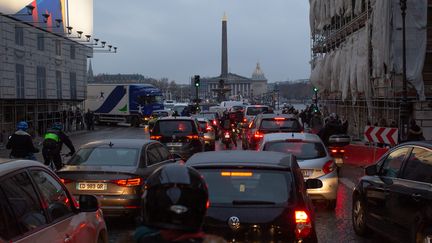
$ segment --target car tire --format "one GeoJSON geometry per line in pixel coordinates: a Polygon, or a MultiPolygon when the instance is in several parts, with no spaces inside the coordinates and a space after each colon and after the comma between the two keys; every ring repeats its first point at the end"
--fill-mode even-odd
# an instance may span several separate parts
{"type": "Polygon", "coordinates": [[[431,227],[427,228],[420,227],[420,228],[413,232],[417,232],[415,234],[415,238],[414,242],[417,243],[422,243],[431,242],[432,240],[432,229],[431,227]]]}
{"type": "Polygon", "coordinates": [[[352,222],[353,228],[356,234],[360,236],[367,236],[370,232],[370,230],[366,222],[366,209],[364,203],[359,197],[355,197],[353,201],[352,210],[352,222]]]}
{"type": "Polygon", "coordinates": [[[337,204],[337,200],[335,199],[331,200],[327,200],[327,209],[330,210],[335,210],[337,204]]]}

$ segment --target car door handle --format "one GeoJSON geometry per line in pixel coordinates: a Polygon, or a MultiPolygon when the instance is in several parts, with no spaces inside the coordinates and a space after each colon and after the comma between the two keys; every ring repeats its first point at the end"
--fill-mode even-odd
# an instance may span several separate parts
{"type": "Polygon", "coordinates": [[[423,196],[420,194],[413,193],[412,195],[411,193],[411,198],[415,201],[417,202],[421,200],[423,196]]]}

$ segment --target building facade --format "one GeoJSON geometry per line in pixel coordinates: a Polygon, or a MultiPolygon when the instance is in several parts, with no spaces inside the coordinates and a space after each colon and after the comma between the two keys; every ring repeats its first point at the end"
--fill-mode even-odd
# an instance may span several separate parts
{"type": "Polygon", "coordinates": [[[14,131],[17,122],[23,120],[28,121],[32,132],[36,135],[41,135],[54,121],[65,121],[66,111],[72,108],[80,107],[86,96],[86,85],[87,59],[92,57],[93,53],[92,48],[58,33],[51,32],[47,30],[5,15],[0,15],[0,134],[0,143],[4,142],[4,136],[14,131]]]}

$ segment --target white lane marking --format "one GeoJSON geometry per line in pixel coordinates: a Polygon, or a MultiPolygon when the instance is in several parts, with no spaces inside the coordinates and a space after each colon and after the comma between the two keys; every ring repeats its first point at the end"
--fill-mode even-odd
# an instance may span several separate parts
{"type": "Polygon", "coordinates": [[[339,181],[350,189],[353,190],[354,190],[355,186],[355,184],[353,182],[346,178],[339,178],[339,181]]]}

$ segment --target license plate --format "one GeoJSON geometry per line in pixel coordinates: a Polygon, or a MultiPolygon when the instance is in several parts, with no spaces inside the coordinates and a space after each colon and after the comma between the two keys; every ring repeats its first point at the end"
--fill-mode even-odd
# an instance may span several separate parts
{"type": "Polygon", "coordinates": [[[93,190],[100,191],[107,190],[107,183],[77,183],[77,190],[93,190]]]}
{"type": "Polygon", "coordinates": [[[231,136],[227,134],[226,133],[225,138],[229,139],[230,137],[231,136]]]}
{"type": "Polygon", "coordinates": [[[167,143],[167,146],[172,147],[180,147],[184,144],[180,143],[167,143]]]}
{"type": "Polygon", "coordinates": [[[343,158],[335,158],[335,163],[338,164],[343,164],[343,158]]]}
{"type": "Polygon", "coordinates": [[[310,177],[312,175],[313,171],[314,170],[301,170],[302,173],[305,178],[308,177],[310,177]]]}

